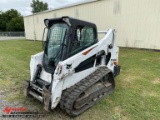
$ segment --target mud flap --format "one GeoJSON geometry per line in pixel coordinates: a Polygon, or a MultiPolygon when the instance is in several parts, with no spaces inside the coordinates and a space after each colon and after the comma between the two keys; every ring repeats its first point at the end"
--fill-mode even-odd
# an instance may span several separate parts
{"type": "Polygon", "coordinates": [[[120,74],[120,66],[116,65],[115,67],[114,65],[114,77],[115,77],[120,74]]]}
{"type": "Polygon", "coordinates": [[[49,112],[51,111],[51,92],[45,87],[44,86],[43,91],[44,105],[44,109],[49,112]]]}

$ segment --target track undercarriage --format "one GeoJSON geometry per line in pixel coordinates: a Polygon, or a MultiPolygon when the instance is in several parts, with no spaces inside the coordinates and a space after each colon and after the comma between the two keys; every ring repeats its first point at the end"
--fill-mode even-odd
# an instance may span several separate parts
{"type": "Polygon", "coordinates": [[[64,91],[63,92],[60,104],[61,109],[65,110],[68,114],[72,116],[76,116],[82,113],[94,105],[99,101],[108,95],[112,92],[113,92],[114,88],[115,85],[113,76],[111,71],[105,67],[101,67],[98,69],[93,73],[81,81],[70,88],[69,88],[64,91]]]}

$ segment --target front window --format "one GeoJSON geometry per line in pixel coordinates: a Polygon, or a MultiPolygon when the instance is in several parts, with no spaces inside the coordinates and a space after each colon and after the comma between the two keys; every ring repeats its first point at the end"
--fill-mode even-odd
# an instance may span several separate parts
{"type": "Polygon", "coordinates": [[[63,23],[58,23],[54,24],[50,27],[48,31],[47,41],[46,50],[45,48],[44,62],[45,66],[55,67],[61,59],[61,54],[63,53],[62,48],[64,48],[64,46],[62,45],[66,44],[66,33],[68,28],[67,24],[63,23]]]}

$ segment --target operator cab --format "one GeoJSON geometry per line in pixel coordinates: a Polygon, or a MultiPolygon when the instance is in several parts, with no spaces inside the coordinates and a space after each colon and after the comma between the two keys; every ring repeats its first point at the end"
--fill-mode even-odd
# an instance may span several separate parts
{"type": "Polygon", "coordinates": [[[96,25],[92,23],[76,19],[68,17],[60,17],[62,18],[49,19],[45,19],[44,22],[48,30],[47,36],[45,44],[43,61],[43,65],[46,71],[53,74],[57,65],[59,62],[64,60],[80,52],[94,44],[98,42],[97,29],[96,25]]]}

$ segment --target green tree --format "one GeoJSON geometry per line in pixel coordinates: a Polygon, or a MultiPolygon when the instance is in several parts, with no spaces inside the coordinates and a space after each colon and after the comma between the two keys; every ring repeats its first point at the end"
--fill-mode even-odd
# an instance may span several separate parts
{"type": "Polygon", "coordinates": [[[20,13],[16,10],[15,9],[11,9],[5,12],[0,11],[0,31],[24,31],[24,27],[23,18],[20,13]]]}
{"type": "Polygon", "coordinates": [[[8,22],[12,20],[10,19],[17,17],[21,16],[21,15],[18,11],[14,9],[11,9],[5,12],[4,13],[5,20],[8,22]]]}
{"type": "Polygon", "coordinates": [[[5,31],[6,26],[6,22],[4,16],[4,12],[0,11],[0,31],[5,31]]]}
{"type": "Polygon", "coordinates": [[[11,21],[7,23],[7,28],[6,26],[7,31],[24,31],[24,26],[23,17],[22,16],[18,16],[12,19],[11,20],[11,21]]]}
{"type": "Polygon", "coordinates": [[[44,4],[42,1],[36,0],[32,0],[32,2],[30,6],[32,7],[32,13],[35,13],[43,11],[48,10],[48,4],[44,2],[44,4]]]}

